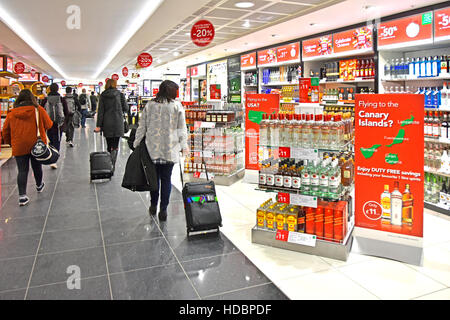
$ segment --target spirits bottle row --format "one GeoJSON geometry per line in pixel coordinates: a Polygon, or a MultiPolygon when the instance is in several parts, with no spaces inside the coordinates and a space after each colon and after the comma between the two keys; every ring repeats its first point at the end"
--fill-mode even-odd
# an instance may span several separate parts
{"type": "Polygon", "coordinates": [[[259,142],[261,146],[316,148],[339,149],[353,139],[353,120],[350,113],[345,113],[341,114],[326,114],[328,115],[298,114],[275,114],[269,115],[265,114],[260,124],[260,138],[259,142]]]}
{"type": "Polygon", "coordinates": [[[290,82],[297,81],[299,73],[298,72],[298,66],[284,66],[280,67],[270,68],[263,69],[262,80],[263,84],[267,84],[279,82],[290,82]]]}
{"type": "Polygon", "coordinates": [[[392,192],[390,192],[390,185],[386,184],[384,187],[384,192],[381,193],[381,200],[382,210],[381,223],[385,225],[394,225],[398,226],[405,225],[412,226],[414,217],[414,198],[411,192],[409,183],[405,185],[403,193],[400,190],[400,185],[398,181],[394,181],[394,186],[392,192]]]}
{"type": "Polygon", "coordinates": [[[438,173],[446,174],[450,174],[450,145],[443,145],[439,143],[426,143],[424,153],[424,167],[426,171],[432,171],[438,173]]]}
{"type": "Polygon", "coordinates": [[[353,185],[354,177],[354,163],[351,155],[342,153],[340,156],[325,154],[323,161],[317,160],[310,161],[306,160],[297,161],[294,159],[269,159],[262,162],[259,174],[259,187],[287,191],[293,191],[303,195],[316,196],[325,199],[336,200],[340,199],[343,191],[353,185]]]}
{"type": "Polygon", "coordinates": [[[425,202],[428,202],[434,204],[438,204],[444,208],[450,210],[450,178],[437,175],[429,173],[426,173],[425,176],[424,192],[425,196],[424,197],[425,202]]]}
{"type": "Polygon", "coordinates": [[[385,93],[390,94],[400,94],[404,93],[415,94],[423,94],[425,97],[424,107],[431,109],[450,109],[450,89],[447,88],[447,82],[444,82],[443,87],[420,87],[416,88],[407,86],[387,86],[385,89],[385,93]]]}
{"type": "Polygon", "coordinates": [[[445,141],[450,140],[450,120],[449,116],[447,112],[428,111],[425,113],[424,128],[424,133],[425,137],[430,138],[438,139],[441,141],[445,141]]]}
{"type": "MultiPolygon", "coordinates": [[[[332,62],[326,63],[320,67],[319,75],[320,79],[325,79],[328,81],[336,81],[339,79],[346,81],[350,81],[354,80],[358,78],[373,78],[375,75],[375,64],[373,58],[365,58],[363,59],[357,59],[341,60],[336,62],[332,62]]],[[[312,78],[317,73],[313,70],[311,70],[310,75],[312,78]]]]}
{"type": "Polygon", "coordinates": [[[449,70],[450,56],[436,56],[430,57],[402,58],[398,58],[386,61],[384,68],[384,75],[386,79],[408,79],[432,77],[437,77],[441,74],[448,74],[449,70]]]}

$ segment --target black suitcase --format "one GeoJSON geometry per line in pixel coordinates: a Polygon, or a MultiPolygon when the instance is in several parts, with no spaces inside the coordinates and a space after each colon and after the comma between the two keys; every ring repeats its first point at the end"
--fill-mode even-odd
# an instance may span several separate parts
{"type": "MultiPolygon", "coordinates": [[[[103,151],[99,152],[95,151],[95,152],[90,153],[90,181],[104,179],[112,179],[113,172],[113,168],[111,156],[109,152],[103,151]]],[[[103,136],[101,136],[102,142],[102,150],[104,150],[104,145],[103,136]]],[[[94,137],[94,144],[96,150],[96,137],[94,137]]]]}
{"type": "Polygon", "coordinates": [[[192,182],[184,184],[183,177],[183,172],[180,165],[180,173],[183,186],[182,193],[185,211],[187,234],[189,238],[190,232],[197,232],[215,230],[219,233],[219,227],[222,227],[222,219],[216,193],[214,181],[209,181],[207,174],[208,182],[192,182]]]}

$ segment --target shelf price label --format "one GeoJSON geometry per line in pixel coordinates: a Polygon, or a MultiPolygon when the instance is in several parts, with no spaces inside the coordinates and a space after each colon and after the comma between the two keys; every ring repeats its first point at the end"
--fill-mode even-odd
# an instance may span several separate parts
{"type": "Polygon", "coordinates": [[[288,204],[290,203],[290,195],[289,193],[285,193],[279,192],[278,195],[277,200],[279,203],[283,203],[288,204]]]}
{"type": "Polygon", "coordinates": [[[316,246],[316,242],[317,238],[316,235],[294,232],[290,231],[288,236],[288,240],[286,240],[290,243],[294,243],[307,246],[314,247],[316,246]]]}
{"type": "Polygon", "coordinates": [[[276,240],[286,242],[288,241],[289,233],[289,231],[283,230],[277,230],[277,232],[275,238],[276,240]]]}
{"type": "Polygon", "coordinates": [[[278,154],[280,158],[291,158],[291,148],[289,147],[280,147],[278,151],[278,154]]]}
{"type": "Polygon", "coordinates": [[[312,161],[315,160],[319,160],[319,154],[318,149],[314,149],[296,148],[291,148],[290,153],[290,157],[292,158],[304,160],[308,160],[312,161]]]}
{"type": "Polygon", "coordinates": [[[291,194],[290,197],[290,204],[295,205],[302,206],[306,207],[317,208],[318,204],[318,198],[315,196],[311,196],[296,194],[291,194]]]}

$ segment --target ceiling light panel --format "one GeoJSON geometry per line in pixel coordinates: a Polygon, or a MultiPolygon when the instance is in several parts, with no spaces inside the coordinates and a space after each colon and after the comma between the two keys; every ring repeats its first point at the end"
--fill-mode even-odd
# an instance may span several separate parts
{"type": "Polygon", "coordinates": [[[263,11],[266,12],[270,13],[287,14],[291,14],[299,12],[297,11],[302,11],[309,8],[309,6],[306,6],[298,4],[278,3],[264,9],[263,11]]]}
{"type": "Polygon", "coordinates": [[[213,10],[206,15],[209,17],[227,18],[230,19],[238,19],[243,16],[247,14],[252,11],[250,11],[225,9],[221,9],[219,8],[213,10]]]}
{"type": "Polygon", "coordinates": [[[247,0],[249,1],[243,0],[230,0],[220,5],[220,8],[223,8],[236,9],[236,3],[245,2],[250,2],[254,4],[255,5],[251,7],[246,10],[255,10],[259,9],[265,5],[267,5],[268,1],[260,0],[247,0]]]}

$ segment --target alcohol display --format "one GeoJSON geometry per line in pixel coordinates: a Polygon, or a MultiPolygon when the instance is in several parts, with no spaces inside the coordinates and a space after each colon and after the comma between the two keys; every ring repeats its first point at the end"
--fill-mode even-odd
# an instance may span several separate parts
{"type": "Polygon", "coordinates": [[[411,79],[435,77],[444,76],[448,76],[449,74],[450,55],[443,55],[441,56],[415,57],[397,58],[386,61],[384,68],[384,80],[401,79],[411,79]]]}

